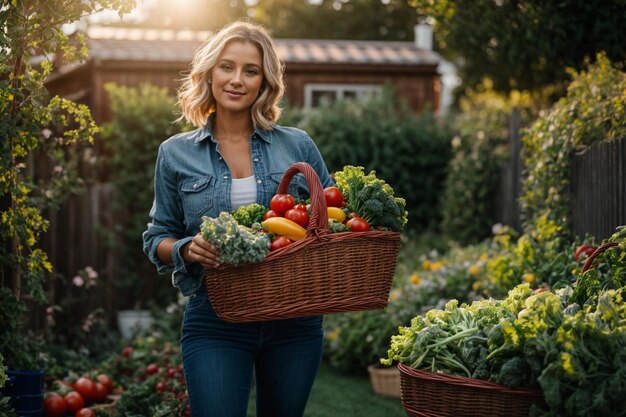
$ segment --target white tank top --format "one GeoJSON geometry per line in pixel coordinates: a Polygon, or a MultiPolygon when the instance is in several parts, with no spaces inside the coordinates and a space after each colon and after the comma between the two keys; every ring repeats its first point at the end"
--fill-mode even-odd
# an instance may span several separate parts
{"type": "Polygon", "coordinates": [[[231,195],[231,201],[232,209],[235,210],[241,206],[245,206],[255,202],[257,194],[257,188],[255,176],[253,175],[249,177],[238,179],[232,178],[231,195]]]}

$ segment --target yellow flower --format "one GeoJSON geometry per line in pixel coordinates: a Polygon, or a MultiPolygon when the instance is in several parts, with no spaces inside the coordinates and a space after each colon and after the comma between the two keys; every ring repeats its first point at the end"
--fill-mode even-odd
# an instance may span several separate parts
{"type": "Polygon", "coordinates": [[[563,368],[563,369],[567,375],[571,376],[575,376],[575,371],[572,363],[572,359],[571,354],[570,354],[566,352],[562,352],[561,355],[561,360],[563,368]]]}
{"type": "Polygon", "coordinates": [[[436,261],[438,262],[434,262],[430,265],[430,269],[433,271],[437,271],[443,267],[443,263],[440,261],[436,261]]]}
{"type": "Polygon", "coordinates": [[[14,100],[14,96],[13,94],[9,94],[7,98],[8,101],[11,102],[14,100]]]}
{"type": "Polygon", "coordinates": [[[473,282],[472,287],[473,291],[477,291],[481,289],[482,287],[482,282],[480,281],[474,281],[474,284],[473,282]]]}
{"type": "Polygon", "coordinates": [[[326,337],[327,340],[332,341],[336,340],[339,336],[341,332],[341,328],[337,328],[327,334],[326,337]]]}
{"type": "Polygon", "coordinates": [[[485,253],[484,253],[480,255],[479,260],[481,262],[486,262],[488,259],[488,255],[485,253]]]}
{"type": "Polygon", "coordinates": [[[401,293],[401,291],[397,289],[393,290],[392,290],[390,294],[390,300],[392,301],[397,301],[401,293]]]}
{"type": "Polygon", "coordinates": [[[424,260],[422,263],[422,269],[427,270],[431,269],[430,268],[430,261],[428,260],[424,260]]]}
{"type": "Polygon", "coordinates": [[[420,284],[421,280],[421,278],[417,272],[415,272],[410,276],[410,280],[411,284],[416,285],[420,284]]]}
{"type": "Polygon", "coordinates": [[[536,280],[536,278],[534,274],[532,273],[524,273],[522,276],[522,281],[525,283],[533,284],[536,280]]]}
{"type": "Polygon", "coordinates": [[[472,276],[474,276],[478,274],[480,269],[479,268],[476,264],[472,264],[469,268],[469,274],[472,276]]]}

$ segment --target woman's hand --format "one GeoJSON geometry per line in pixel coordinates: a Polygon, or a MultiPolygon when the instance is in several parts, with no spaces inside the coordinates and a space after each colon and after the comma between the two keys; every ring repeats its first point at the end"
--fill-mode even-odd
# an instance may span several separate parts
{"type": "Polygon", "coordinates": [[[219,260],[219,252],[217,248],[209,242],[202,238],[200,233],[193,237],[191,242],[184,246],[183,251],[183,258],[186,263],[191,263],[198,262],[206,269],[216,268],[220,265],[219,260]]]}

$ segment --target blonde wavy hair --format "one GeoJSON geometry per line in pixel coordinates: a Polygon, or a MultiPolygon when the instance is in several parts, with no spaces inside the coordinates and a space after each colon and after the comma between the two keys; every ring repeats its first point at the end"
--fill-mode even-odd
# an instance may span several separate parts
{"type": "Polygon", "coordinates": [[[183,83],[178,92],[178,104],[183,112],[178,121],[185,120],[197,127],[204,127],[208,122],[209,116],[216,111],[216,103],[210,87],[209,80],[213,69],[227,44],[234,41],[250,42],[258,48],[262,56],[263,74],[264,78],[259,95],[251,107],[251,115],[254,126],[266,130],[271,130],[273,125],[280,118],[281,110],[278,104],[284,94],[283,71],[283,66],[278,57],[275,45],[271,37],[263,27],[246,21],[238,21],[227,25],[216,33],[198,48],[192,61],[190,71],[183,79],[183,83]]]}

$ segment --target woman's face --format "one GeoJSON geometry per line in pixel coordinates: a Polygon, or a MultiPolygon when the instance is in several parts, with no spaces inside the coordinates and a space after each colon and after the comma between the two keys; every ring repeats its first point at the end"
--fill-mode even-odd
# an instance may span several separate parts
{"type": "Polygon", "coordinates": [[[250,110],[258,95],[264,79],[262,69],[262,56],[256,46],[249,42],[243,41],[231,41],[225,48],[213,69],[211,76],[212,81],[211,85],[212,93],[215,98],[217,112],[232,112],[236,113],[250,110]]]}

